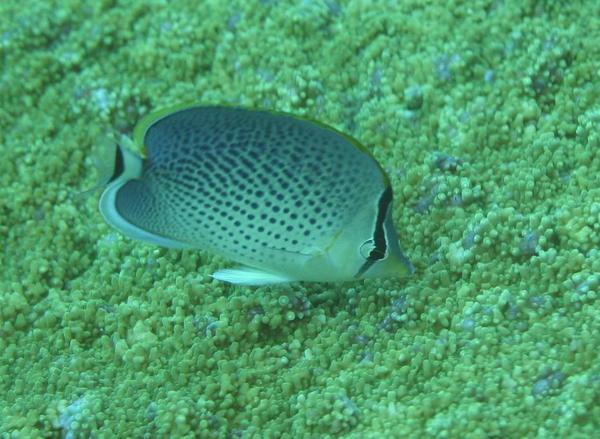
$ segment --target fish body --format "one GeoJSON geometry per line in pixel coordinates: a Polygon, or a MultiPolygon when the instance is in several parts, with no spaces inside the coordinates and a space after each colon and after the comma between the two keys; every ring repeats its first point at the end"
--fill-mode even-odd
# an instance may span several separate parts
{"type": "Polygon", "coordinates": [[[400,249],[392,218],[392,190],[388,177],[370,153],[356,140],[324,124],[282,113],[225,106],[185,106],[164,110],[147,116],[136,126],[133,142],[144,149],[143,156],[122,145],[115,145],[111,159],[113,172],[100,198],[100,211],[107,222],[127,236],[164,247],[204,249],[240,263],[242,267],[220,270],[212,275],[217,279],[234,283],[255,285],[296,281],[340,281],[369,277],[398,276],[412,272],[412,266],[400,249]]]}

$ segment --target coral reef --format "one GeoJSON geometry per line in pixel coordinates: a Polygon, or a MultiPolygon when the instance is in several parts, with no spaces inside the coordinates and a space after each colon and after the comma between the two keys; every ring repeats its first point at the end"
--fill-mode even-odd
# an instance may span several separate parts
{"type": "Polygon", "coordinates": [[[59,0],[0,1],[0,239],[0,437],[467,437],[593,437],[600,427],[600,302],[600,13],[598,2],[505,1],[387,2],[358,0],[288,1],[152,0],[137,2],[59,0]],[[94,195],[80,193],[95,184],[91,149],[106,132],[129,134],[138,119],[151,110],[185,100],[232,103],[290,111],[327,122],[355,136],[371,149],[390,175],[395,193],[395,222],[417,273],[409,278],[338,284],[302,284],[244,289],[213,281],[208,275],[228,262],[200,252],[161,249],[124,239],[102,222],[94,195]]]}

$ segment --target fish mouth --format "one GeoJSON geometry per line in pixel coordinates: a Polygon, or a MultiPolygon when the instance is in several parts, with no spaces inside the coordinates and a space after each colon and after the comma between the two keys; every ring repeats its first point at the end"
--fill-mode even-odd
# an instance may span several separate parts
{"type": "Polygon", "coordinates": [[[408,274],[411,275],[415,273],[415,269],[413,264],[412,263],[406,256],[402,255],[402,261],[408,270],[408,274]]]}

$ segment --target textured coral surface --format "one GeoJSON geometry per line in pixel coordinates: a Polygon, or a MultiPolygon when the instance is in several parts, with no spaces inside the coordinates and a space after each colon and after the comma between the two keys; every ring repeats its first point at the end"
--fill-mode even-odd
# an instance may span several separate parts
{"type": "Polygon", "coordinates": [[[328,0],[146,1],[1,0],[0,8],[0,437],[438,437],[443,438],[592,437],[600,426],[600,219],[600,4],[596,0],[565,2],[540,0],[408,1],[328,0]],[[394,218],[403,247],[417,269],[411,278],[336,284],[299,284],[244,289],[213,281],[208,274],[230,263],[201,251],[166,250],[125,239],[105,224],[97,210],[97,194],[80,194],[96,182],[91,150],[108,131],[129,135],[139,118],[154,109],[189,100],[206,103],[232,103],[287,111],[324,121],[362,140],[389,173],[395,192],[394,218]]]}

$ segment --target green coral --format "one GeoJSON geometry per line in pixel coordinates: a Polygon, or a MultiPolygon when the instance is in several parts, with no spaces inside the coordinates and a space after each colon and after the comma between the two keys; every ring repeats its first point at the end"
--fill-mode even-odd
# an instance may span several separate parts
{"type": "Polygon", "coordinates": [[[279,437],[341,436],[348,437],[592,437],[599,428],[600,374],[598,359],[600,272],[600,93],[598,85],[600,27],[596,2],[490,1],[384,4],[374,1],[204,1],[90,2],[58,1],[0,2],[0,53],[3,65],[0,93],[0,233],[3,244],[0,261],[0,437],[66,436],[279,437]],[[394,215],[404,249],[418,270],[412,277],[331,285],[300,284],[248,289],[213,282],[209,274],[228,263],[203,252],[163,250],[122,238],[101,221],[94,196],[78,194],[95,184],[91,148],[108,130],[128,134],[138,119],[152,109],[190,99],[209,103],[228,102],[286,110],[323,120],[361,139],[387,169],[395,191],[394,215]]]}

